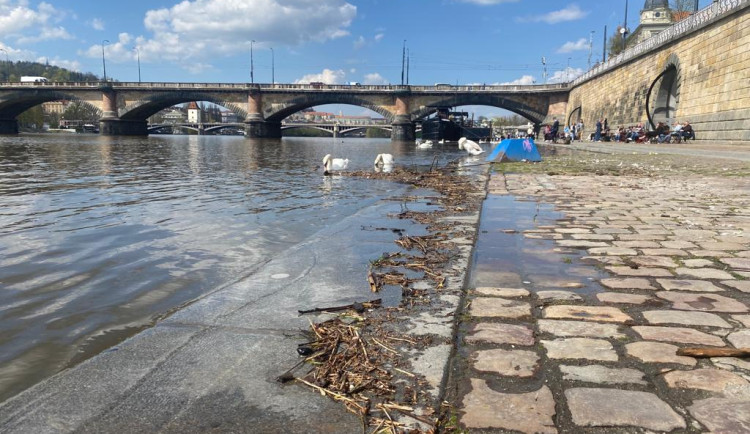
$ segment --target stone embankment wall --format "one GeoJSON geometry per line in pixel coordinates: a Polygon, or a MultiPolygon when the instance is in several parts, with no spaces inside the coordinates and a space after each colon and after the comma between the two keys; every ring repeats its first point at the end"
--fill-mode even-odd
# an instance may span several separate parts
{"type": "MultiPolygon", "coordinates": [[[[716,10],[702,18],[684,24],[692,29],[686,32],[677,26],[673,27],[669,40],[666,36],[639,52],[624,53],[619,66],[594,70],[573,82],[568,102],[566,121],[575,122],[580,115],[585,125],[586,133],[593,132],[597,118],[607,118],[610,128],[633,125],[641,122],[648,127],[647,98],[650,103],[649,114],[659,109],[658,95],[660,86],[659,77],[671,67],[675,72],[673,92],[677,92],[671,99],[672,109],[667,117],[671,121],[689,121],[696,131],[698,140],[750,141],[750,1],[736,0],[722,9],[714,3],[716,10]]],[[[609,61],[618,63],[616,58],[609,61]]]]}

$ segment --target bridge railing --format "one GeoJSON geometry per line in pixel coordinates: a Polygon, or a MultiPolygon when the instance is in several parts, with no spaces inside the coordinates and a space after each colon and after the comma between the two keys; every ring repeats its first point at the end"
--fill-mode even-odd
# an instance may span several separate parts
{"type": "Polygon", "coordinates": [[[330,84],[286,84],[276,83],[272,84],[256,83],[191,83],[169,82],[52,82],[38,83],[2,82],[0,87],[27,88],[77,88],[98,89],[104,86],[110,86],[114,89],[131,89],[154,90],[165,89],[172,90],[176,89],[213,91],[218,90],[244,90],[257,89],[265,91],[326,91],[369,92],[392,92],[396,91],[413,92],[433,92],[437,93],[454,92],[523,92],[558,91],[567,89],[569,84],[563,83],[532,85],[450,85],[446,84],[430,85],[352,85],[330,84]]]}
{"type": "Polygon", "coordinates": [[[710,23],[714,22],[730,13],[750,5],[750,0],[719,0],[714,2],[709,6],[653,36],[611,58],[605,62],[595,67],[571,82],[571,86],[576,86],[590,79],[644,54],[676,40],[688,33],[692,32],[710,23]]]}

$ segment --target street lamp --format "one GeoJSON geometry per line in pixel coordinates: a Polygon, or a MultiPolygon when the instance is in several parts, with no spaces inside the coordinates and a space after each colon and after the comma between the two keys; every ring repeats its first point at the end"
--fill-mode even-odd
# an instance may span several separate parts
{"type": "Polygon", "coordinates": [[[274,70],[273,66],[274,62],[273,47],[271,47],[271,84],[275,84],[276,83],[276,79],[274,77],[274,70]]]}
{"type": "Polygon", "coordinates": [[[253,45],[255,42],[255,40],[251,40],[250,54],[251,54],[250,58],[251,62],[250,69],[250,73],[251,83],[254,83],[254,73],[253,54],[253,45]]]}
{"type": "Polygon", "coordinates": [[[106,70],[105,53],[105,49],[104,51],[105,44],[109,44],[111,42],[107,40],[103,40],[102,43],[102,51],[103,71],[103,76],[105,84],[107,81],[106,70]]]}
{"type": "Polygon", "coordinates": [[[569,82],[570,64],[571,57],[568,57],[567,61],[566,76],[566,82],[569,82]]]}
{"type": "Polygon", "coordinates": [[[626,46],[626,38],[628,33],[627,26],[628,4],[628,0],[626,0],[625,4],[625,8],[624,23],[623,27],[621,30],[623,40],[622,41],[622,47],[623,51],[625,50],[626,46]]]}
{"type": "Polygon", "coordinates": [[[593,29],[590,33],[589,47],[588,66],[589,71],[591,68],[592,51],[593,47],[593,37],[595,32],[593,29]]]}
{"type": "Polygon", "coordinates": [[[138,82],[141,83],[141,76],[140,59],[140,55],[138,47],[134,47],[133,50],[136,51],[137,55],[138,73],[138,82]]]}
{"type": "Polygon", "coordinates": [[[547,75],[546,62],[546,58],[543,56],[541,59],[541,60],[543,67],[543,72],[544,84],[548,83],[547,82],[547,75]]]}

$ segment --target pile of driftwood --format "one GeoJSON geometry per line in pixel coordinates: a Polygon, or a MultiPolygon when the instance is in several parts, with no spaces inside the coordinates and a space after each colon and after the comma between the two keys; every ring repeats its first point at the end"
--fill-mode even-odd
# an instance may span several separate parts
{"type": "Polygon", "coordinates": [[[455,225],[441,221],[442,217],[477,210],[481,199],[469,194],[479,189],[465,177],[451,174],[447,171],[413,172],[401,168],[389,173],[351,172],[344,175],[383,179],[412,184],[417,187],[430,189],[441,194],[435,199],[443,209],[427,212],[406,211],[393,217],[410,219],[427,226],[428,235],[420,236],[401,235],[395,242],[401,250],[384,254],[371,262],[367,272],[367,282],[372,292],[378,292],[385,286],[400,286],[402,290],[402,303],[398,308],[374,309],[380,306],[379,300],[340,307],[311,309],[299,313],[337,312],[340,317],[317,324],[311,323],[309,341],[300,345],[298,350],[311,370],[297,378],[288,373],[279,377],[281,381],[295,380],[322,394],[340,402],[350,411],[360,416],[363,422],[363,432],[386,433],[434,432],[439,425],[438,416],[432,412],[425,380],[409,371],[409,353],[429,345],[431,339],[399,335],[394,330],[399,320],[416,304],[430,303],[429,291],[412,289],[415,280],[429,280],[437,291],[444,287],[450,261],[456,253],[448,232],[455,234],[455,225]],[[404,417],[419,422],[416,429],[414,423],[404,424],[404,417]]]}

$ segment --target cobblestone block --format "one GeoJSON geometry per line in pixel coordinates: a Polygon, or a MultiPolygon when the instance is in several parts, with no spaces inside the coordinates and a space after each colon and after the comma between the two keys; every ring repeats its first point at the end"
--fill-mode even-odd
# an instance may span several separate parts
{"type": "Polygon", "coordinates": [[[573,388],[565,391],[573,421],[577,426],[607,427],[614,426],[631,426],[660,431],[670,431],[677,428],[686,428],[685,420],[680,416],[666,403],[653,394],[646,392],[601,388],[573,388]]]}
{"type": "Polygon", "coordinates": [[[533,330],[527,326],[519,325],[496,323],[480,323],[475,326],[472,334],[466,337],[465,341],[470,344],[481,342],[486,342],[500,345],[505,344],[527,346],[533,345],[535,341],[533,334],[533,330]]]}
{"type": "Polygon", "coordinates": [[[545,385],[533,392],[516,394],[496,392],[488,387],[484,380],[471,378],[472,391],[463,398],[462,407],[464,413],[460,420],[463,425],[468,428],[485,429],[501,429],[518,431],[523,433],[556,434],[557,430],[554,425],[555,405],[553,395],[545,385]]]}
{"type": "Polygon", "coordinates": [[[657,342],[648,342],[642,341],[628,344],[625,346],[627,354],[640,360],[646,363],[671,363],[689,366],[694,366],[698,363],[695,358],[677,355],[678,346],[670,344],[657,342]]]}

